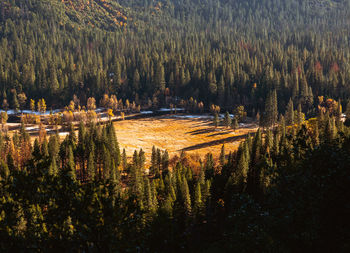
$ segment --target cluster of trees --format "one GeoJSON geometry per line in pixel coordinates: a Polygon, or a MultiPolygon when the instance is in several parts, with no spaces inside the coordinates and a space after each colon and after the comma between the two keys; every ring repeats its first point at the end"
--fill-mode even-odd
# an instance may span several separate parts
{"type": "MultiPolygon", "coordinates": [[[[301,125],[304,122],[306,117],[303,112],[301,103],[298,104],[296,110],[292,99],[290,99],[286,107],[284,116],[278,113],[277,104],[277,96],[275,90],[270,93],[265,104],[265,111],[260,118],[259,113],[256,118],[258,119],[261,127],[272,127],[277,124],[278,120],[286,122],[282,124],[292,125],[295,124],[301,125]]],[[[323,96],[318,96],[318,111],[322,114],[327,114],[328,116],[332,116],[338,120],[336,121],[345,121],[347,125],[349,125],[348,120],[350,117],[348,109],[345,112],[344,116],[342,107],[340,99],[338,102],[336,100],[329,98],[326,101],[323,96]]],[[[350,108],[350,100],[347,104],[347,108],[350,108]]]]}
{"type": "Polygon", "coordinates": [[[247,116],[247,112],[245,110],[244,106],[240,106],[236,107],[233,111],[233,116],[232,118],[229,112],[230,111],[226,111],[221,122],[219,115],[220,110],[220,106],[214,105],[212,104],[210,108],[211,111],[213,115],[213,124],[216,128],[217,127],[222,123],[226,128],[230,127],[235,130],[239,127],[239,123],[244,122],[245,122],[247,116]]]}
{"type": "Polygon", "coordinates": [[[220,120],[219,116],[216,112],[214,115],[213,120],[213,124],[215,127],[216,128],[221,124],[228,128],[230,127],[235,130],[239,128],[239,118],[238,116],[234,116],[232,120],[231,116],[227,110],[221,122],[220,120]]]}
{"type": "Polygon", "coordinates": [[[57,133],[47,137],[44,127],[40,129],[39,134],[33,145],[23,128],[12,136],[0,135],[0,142],[0,250],[6,252],[33,250],[45,251],[56,249],[82,252],[87,250],[110,251],[182,251],[205,250],[209,252],[226,251],[278,251],[293,252],[297,250],[332,250],[343,252],[349,251],[347,219],[350,176],[348,170],[350,159],[350,130],[334,116],[321,111],[318,117],[299,124],[287,125],[283,122],[274,128],[259,130],[243,142],[237,151],[226,153],[223,145],[218,164],[210,153],[200,162],[198,167],[194,167],[184,152],[171,163],[168,152],[153,148],[150,165],[146,163],[144,150],[135,151],[131,159],[127,159],[125,150],[120,151],[113,125],[80,124],[77,136],[72,127],[69,135],[61,142],[57,133]]]}

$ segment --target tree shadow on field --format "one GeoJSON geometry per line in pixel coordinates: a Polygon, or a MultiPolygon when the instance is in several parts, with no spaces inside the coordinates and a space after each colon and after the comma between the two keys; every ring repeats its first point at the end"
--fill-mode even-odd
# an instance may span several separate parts
{"type": "MultiPolygon", "coordinates": [[[[228,137],[223,139],[202,143],[187,147],[182,149],[182,151],[191,151],[208,147],[213,146],[214,146],[226,143],[238,141],[242,140],[248,137],[248,133],[246,134],[236,136],[228,137]]],[[[180,149],[179,151],[181,151],[180,149]]]]}
{"type": "Polygon", "coordinates": [[[212,134],[207,137],[212,137],[217,136],[224,135],[232,133],[234,133],[233,129],[232,131],[220,131],[222,132],[212,134]]]}
{"type": "Polygon", "coordinates": [[[221,130],[213,127],[208,127],[210,128],[204,128],[193,130],[185,133],[188,134],[195,135],[206,134],[214,132],[218,132],[221,130]]]}

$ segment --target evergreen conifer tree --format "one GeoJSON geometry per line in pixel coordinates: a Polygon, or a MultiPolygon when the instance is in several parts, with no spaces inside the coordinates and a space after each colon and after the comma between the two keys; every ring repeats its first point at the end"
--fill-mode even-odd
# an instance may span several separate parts
{"type": "Polygon", "coordinates": [[[219,123],[219,118],[217,113],[215,113],[214,116],[213,123],[216,129],[218,127],[219,123]]]}
{"type": "Polygon", "coordinates": [[[220,159],[220,165],[223,167],[225,164],[225,148],[224,143],[221,148],[220,159]]]}
{"type": "Polygon", "coordinates": [[[124,171],[126,170],[127,166],[127,160],[126,151],[124,147],[122,155],[122,167],[124,171]]]}
{"type": "Polygon", "coordinates": [[[68,175],[74,182],[76,179],[76,170],[75,166],[74,157],[73,151],[71,146],[69,146],[68,151],[68,156],[67,167],[68,175]]]}
{"type": "Polygon", "coordinates": [[[235,132],[239,127],[239,125],[237,117],[235,116],[232,122],[232,127],[235,132]]]}
{"type": "Polygon", "coordinates": [[[96,168],[94,158],[94,153],[95,152],[91,151],[88,158],[87,170],[89,178],[93,180],[95,177],[95,172],[96,168]]]}
{"type": "Polygon", "coordinates": [[[187,180],[184,176],[182,180],[181,191],[183,201],[184,209],[184,210],[187,216],[190,216],[192,212],[191,199],[188,184],[187,180]]]}
{"type": "Polygon", "coordinates": [[[20,105],[18,101],[17,94],[16,90],[14,89],[12,93],[12,105],[11,103],[12,109],[16,112],[18,112],[20,108],[20,105]]]}
{"type": "Polygon", "coordinates": [[[294,123],[294,108],[292,99],[290,99],[288,103],[285,115],[286,120],[286,124],[289,125],[295,124],[294,123]]]}
{"type": "Polygon", "coordinates": [[[199,182],[197,182],[195,188],[194,199],[194,203],[193,208],[196,215],[198,216],[203,214],[203,206],[201,190],[201,186],[199,182]]]}
{"type": "Polygon", "coordinates": [[[226,111],[224,119],[224,124],[226,127],[230,127],[231,125],[232,120],[231,119],[230,115],[228,111],[226,111]]]}

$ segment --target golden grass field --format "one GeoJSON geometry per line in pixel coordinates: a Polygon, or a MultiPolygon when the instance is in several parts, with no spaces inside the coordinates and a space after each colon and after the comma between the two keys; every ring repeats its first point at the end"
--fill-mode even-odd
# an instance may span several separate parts
{"type": "Polygon", "coordinates": [[[215,159],[219,156],[222,144],[225,144],[225,149],[227,153],[231,150],[237,149],[238,145],[246,136],[250,132],[256,132],[257,126],[253,124],[248,124],[234,132],[231,128],[219,127],[215,129],[210,119],[197,118],[193,119],[177,118],[169,116],[159,116],[155,117],[136,119],[129,119],[122,121],[118,121],[114,123],[119,143],[121,149],[125,148],[128,156],[132,155],[135,149],[139,150],[141,148],[145,151],[148,162],[150,158],[153,146],[164,150],[168,150],[170,157],[181,154],[181,150],[185,150],[187,154],[198,155],[203,158],[209,151],[213,154],[215,159]]]}

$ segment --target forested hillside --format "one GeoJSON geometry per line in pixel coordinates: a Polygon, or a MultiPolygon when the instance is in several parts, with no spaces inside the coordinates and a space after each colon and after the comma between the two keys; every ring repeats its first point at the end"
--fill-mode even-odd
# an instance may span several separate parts
{"type": "Polygon", "coordinates": [[[207,109],[212,102],[230,110],[233,106],[245,105],[250,115],[263,110],[265,100],[270,90],[276,89],[279,103],[278,110],[283,113],[290,97],[296,106],[300,103],[305,114],[314,114],[318,96],[330,97],[345,103],[350,94],[349,49],[349,1],[274,1],[270,0],[230,1],[118,1],[108,0],[84,1],[6,0],[1,2],[0,85],[1,97],[10,99],[14,88],[19,95],[22,91],[30,98],[37,99],[43,97],[49,102],[49,108],[63,106],[76,95],[84,105],[88,97],[95,96],[97,101],[105,93],[142,104],[150,99],[165,103],[164,96],[187,98],[192,97],[198,101],[203,101],[207,109]]]}

